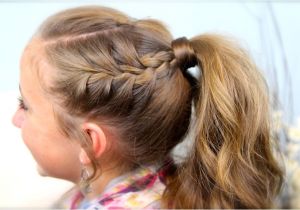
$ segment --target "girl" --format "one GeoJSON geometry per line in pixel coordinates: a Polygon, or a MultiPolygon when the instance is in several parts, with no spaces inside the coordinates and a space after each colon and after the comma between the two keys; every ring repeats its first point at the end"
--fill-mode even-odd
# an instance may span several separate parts
{"type": "Polygon", "coordinates": [[[150,19],[137,20],[113,9],[93,6],[76,8],[63,11],[48,18],[33,37],[24,51],[21,61],[20,86],[20,106],[13,119],[14,124],[22,130],[22,137],[38,164],[40,174],[70,180],[77,185],[54,206],[58,208],[81,208],[85,209],[120,208],[271,208],[273,200],[280,189],[283,174],[272,154],[272,143],[270,137],[268,96],[265,83],[255,64],[250,60],[246,52],[224,37],[210,34],[200,35],[189,40],[185,37],[174,39],[164,26],[158,21],[150,19]],[[174,147],[184,140],[189,133],[191,145],[182,160],[174,162],[172,152],[174,147]],[[199,71],[198,76],[193,76],[188,69],[197,66],[199,71]]]}

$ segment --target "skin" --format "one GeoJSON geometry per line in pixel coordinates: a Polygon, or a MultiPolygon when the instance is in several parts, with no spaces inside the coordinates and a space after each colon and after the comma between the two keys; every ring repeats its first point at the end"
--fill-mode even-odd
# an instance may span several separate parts
{"type": "MultiPolygon", "coordinates": [[[[20,64],[20,86],[21,102],[12,119],[13,124],[21,130],[23,141],[30,151],[37,163],[40,175],[53,177],[68,180],[75,183],[79,183],[82,165],[90,169],[91,161],[85,151],[76,140],[67,138],[60,132],[54,112],[56,105],[45,92],[41,85],[41,81],[46,86],[51,84],[51,75],[55,72],[51,66],[42,58],[42,42],[38,40],[32,40],[26,48],[22,56],[20,64]],[[38,77],[36,66],[42,69],[38,77]]],[[[90,137],[95,158],[101,163],[101,176],[91,183],[93,191],[86,196],[86,199],[92,199],[98,196],[112,179],[122,174],[122,171],[114,166],[114,162],[111,154],[105,153],[108,147],[108,138],[111,142],[115,141],[114,137],[108,129],[93,122],[83,121],[81,127],[90,137]]]]}
{"type": "MultiPolygon", "coordinates": [[[[80,162],[78,156],[80,147],[61,134],[58,129],[53,110],[53,105],[46,96],[42,88],[35,68],[33,68],[35,62],[33,55],[39,50],[36,44],[30,44],[25,50],[22,56],[20,66],[20,90],[22,99],[24,104],[20,106],[13,117],[13,124],[17,127],[21,129],[22,139],[31,152],[38,165],[39,173],[44,176],[49,176],[69,180],[73,182],[78,182],[80,175],[80,162]]],[[[43,71],[48,74],[49,73],[49,68],[43,68],[43,71]]]]}

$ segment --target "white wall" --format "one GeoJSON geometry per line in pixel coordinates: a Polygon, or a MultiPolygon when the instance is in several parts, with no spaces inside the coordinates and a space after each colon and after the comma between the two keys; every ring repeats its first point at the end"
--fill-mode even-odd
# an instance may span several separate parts
{"type": "Polygon", "coordinates": [[[19,59],[24,46],[40,23],[48,16],[59,10],[80,5],[99,4],[119,9],[136,18],[156,18],[162,20],[169,28],[175,37],[185,36],[190,37],[200,33],[209,32],[218,32],[235,36],[251,51],[256,61],[264,70],[266,76],[272,87],[275,88],[274,81],[279,80],[279,91],[287,109],[291,108],[286,99],[289,81],[283,63],[283,48],[287,59],[290,77],[292,81],[292,89],[294,93],[294,120],[300,115],[300,99],[296,96],[300,82],[299,62],[300,58],[299,38],[300,32],[300,3],[285,3],[273,2],[272,6],[277,20],[283,45],[282,49],[279,40],[280,40],[273,21],[268,3],[241,3],[237,1],[222,2],[196,1],[191,0],[181,1],[143,1],[139,0],[115,1],[64,1],[51,3],[47,1],[41,3],[21,1],[0,3],[0,50],[0,117],[1,140],[0,151],[0,164],[1,168],[0,179],[0,207],[46,207],[68,187],[70,183],[48,178],[40,178],[35,170],[35,164],[30,154],[23,144],[18,130],[11,125],[10,119],[17,104],[18,88],[18,73],[19,59]],[[277,76],[271,70],[275,65],[277,69],[277,76]]]}

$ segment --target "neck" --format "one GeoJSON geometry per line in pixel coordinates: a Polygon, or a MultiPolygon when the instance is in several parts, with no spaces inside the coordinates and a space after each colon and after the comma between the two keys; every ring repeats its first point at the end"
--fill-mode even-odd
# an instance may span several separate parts
{"type": "Polygon", "coordinates": [[[104,171],[101,171],[101,174],[99,174],[98,170],[95,177],[97,177],[95,180],[91,181],[89,188],[90,188],[90,192],[82,192],[84,195],[85,199],[90,200],[92,200],[96,198],[101,194],[102,194],[106,187],[109,183],[110,181],[119,176],[122,174],[119,170],[115,170],[112,169],[104,171]]]}

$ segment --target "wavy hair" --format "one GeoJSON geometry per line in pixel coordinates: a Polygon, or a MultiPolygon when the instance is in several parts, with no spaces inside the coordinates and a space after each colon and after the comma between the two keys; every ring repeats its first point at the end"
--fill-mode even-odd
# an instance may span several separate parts
{"type": "MultiPolygon", "coordinates": [[[[143,164],[162,163],[171,153],[173,148],[185,139],[189,131],[194,134],[193,143],[184,160],[177,164],[173,171],[168,174],[165,191],[162,198],[162,205],[167,208],[270,208],[274,198],[281,188],[283,173],[273,155],[273,145],[270,137],[268,92],[264,79],[246,52],[229,39],[215,34],[203,34],[190,39],[182,38],[173,40],[172,36],[161,22],[151,19],[137,20],[115,10],[103,7],[94,6],[69,9],[51,16],[42,25],[34,37],[42,40],[44,52],[47,62],[56,69],[52,86],[47,88],[60,99],[60,106],[65,111],[57,115],[66,135],[80,135],[80,141],[88,151],[91,145],[73,121],[75,115],[111,125],[117,130],[119,155],[131,166],[143,164]],[[187,69],[197,65],[200,73],[197,79],[187,69]]],[[[99,168],[94,160],[94,169],[99,168]]]]}

